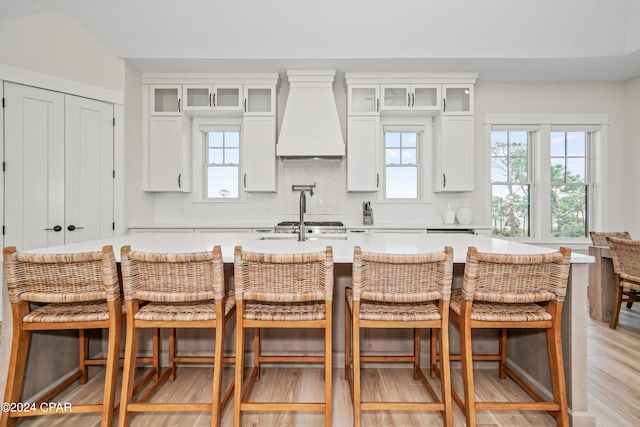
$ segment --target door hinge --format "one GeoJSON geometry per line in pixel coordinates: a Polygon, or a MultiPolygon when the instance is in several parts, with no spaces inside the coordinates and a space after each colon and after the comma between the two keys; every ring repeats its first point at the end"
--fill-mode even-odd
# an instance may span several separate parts
{"type": "Polygon", "coordinates": [[[112,124],[115,128],[116,121],[115,116],[112,120],[112,124]]]}
{"type": "Polygon", "coordinates": [[[2,234],[5,235],[5,227],[3,224],[2,229],[2,234]]]}
{"type": "Polygon", "coordinates": [[[6,162],[3,161],[2,164],[2,171],[5,172],[6,170],[6,162]]]}
{"type": "Polygon", "coordinates": [[[112,177],[115,178],[116,174],[115,170],[112,170],[112,177]]]}
{"type": "Polygon", "coordinates": [[[5,108],[5,99],[3,96],[2,101],[2,108],[5,108]]]}
{"type": "Polygon", "coordinates": [[[115,230],[115,222],[112,222],[112,230],[115,230]]]}

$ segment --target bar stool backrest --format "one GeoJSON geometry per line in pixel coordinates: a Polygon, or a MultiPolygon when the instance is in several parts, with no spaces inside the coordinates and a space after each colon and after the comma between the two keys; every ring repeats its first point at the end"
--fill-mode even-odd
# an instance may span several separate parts
{"type": "Polygon", "coordinates": [[[607,237],[611,237],[625,239],[631,239],[630,233],[626,231],[620,232],[606,232],[590,231],[590,235],[592,242],[594,246],[608,246],[607,237]]]}
{"type": "Polygon", "coordinates": [[[635,282],[640,283],[640,240],[633,240],[608,237],[607,239],[611,253],[615,273],[620,275],[623,279],[635,282]]]}
{"type": "Polygon", "coordinates": [[[116,262],[111,246],[105,246],[101,251],[64,254],[44,254],[17,252],[15,247],[4,248],[4,272],[11,303],[31,302],[52,303],[71,303],[93,301],[117,301],[120,297],[120,293],[116,262]]]}
{"type": "Polygon", "coordinates": [[[353,301],[368,300],[395,303],[402,303],[419,302],[450,299],[453,268],[453,249],[447,246],[443,252],[420,254],[391,254],[364,252],[357,245],[354,249],[353,278],[353,301]]]}
{"type": "Polygon", "coordinates": [[[126,245],[121,250],[121,265],[125,300],[137,299],[145,301],[166,302],[182,302],[212,300],[222,300],[224,296],[224,269],[220,246],[215,246],[211,252],[181,253],[157,253],[133,251],[126,245]]]}
{"type": "Polygon", "coordinates": [[[284,302],[332,301],[333,291],[333,255],[331,247],[327,247],[325,251],[319,252],[295,254],[278,254],[249,252],[243,251],[238,245],[235,249],[234,281],[236,296],[236,300],[247,300],[284,302]]]}
{"type": "Polygon", "coordinates": [[[463,296],[465,300],[474,300],[505,303],[527,303],[557,300],[564,301],[570,268],[571,249],[563,247],[557,252],[541,254],[501,254],[478,252],[475,247],[469,247],[465,266],[463,286],[463,296]]]}

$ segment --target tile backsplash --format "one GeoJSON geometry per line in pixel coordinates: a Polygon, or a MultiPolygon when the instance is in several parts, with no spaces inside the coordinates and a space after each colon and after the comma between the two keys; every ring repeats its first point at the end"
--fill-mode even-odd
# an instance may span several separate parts
{"type": "Polygon", "coordinates": [[[342,164],[339,160],[307,159],[302,160],[285,160],[281,170],[283,195],[282,199],[282,212],[287,215],[292,214],[298,214],[300,196],[299,191],[291,191],[292,185],[309,185],[316,184],[313,197],[307,192],[307,215],[333,215],[342,213],[342,199],[340,195],[344,192],[342,176],[342,164]]]}

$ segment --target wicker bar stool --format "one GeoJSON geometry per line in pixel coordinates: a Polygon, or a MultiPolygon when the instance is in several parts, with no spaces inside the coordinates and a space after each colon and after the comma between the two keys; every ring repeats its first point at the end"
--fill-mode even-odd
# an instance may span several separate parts
{"type": "Polygon", "coordinates": [[[354,247],[354,253],[352,289],[346,289],[345,348],[345,375],[349,382],[354,409],[354,426],[361,426],[361,410],[441,411],[445,426],[452,426],[453,422],[449,362],[448,319],[453,267],[453,249],[447,246],[443,252],[424,254],[389,254],[362,252],[360,247],[354,247]],[[414,379],[421,381],[432,398],[433,402],[361,401],[361,362],[408,362],[413,364],[414,379]],[[361,354],[361,330],[365,328],[408,328],[414,330],[413,355],[383,355],[361,354]],[[440,371],[441,393],[440,399],[420,368],[420,329],[426,328],[439,331],[442,355],[442,367],[440,371]],[[351,370],[351,347],[353,343],[353,376],[351,370]]]}
{"type": "Polygon", "coordinates": [[[452,290],[450,309],[451,317],[460,327],[461,355],[451,355],[449,360],[462,360],[464,402],[452,388],[453,400],[465,411],[467,427],[476,427],[476,410],[549,411],[555,417],[558,426],[569,427],[561,337],[561,319],[570,268],[571,250],[563,247],[554,253],[521,255],[486,253],[478,252],[475,247],[469,247],[464,272],[463,288],[452,290]],[[553,401],[547,401],[541,396],[507,365],[507,332],[508,328],[545,329],[552,384],[553,401]],[[473,360],[497,361],[499,365],[499,377],[503,379],[508,375],[533,398],[535,402],[480,402],[475,400],[473,360]],[[499,354],[472,354],[472,329],[500,329],[499,354]]]}
{"type": "Polygon", "coordinates": [[[236,320],[236,355],[234,413],[234,426],[240,426],[242,411],[325,411],[325,425],[329,427],[332,423],[332,312],[333,280],[333,258],[331,246],[322,252],[295,254],[269,254],[242,251],[241,247],[235,247],[234,273],[237,307],[236,320]],[[249,401],[250,393],[255,382],[260,376],[260,366],[262,362],[324,363],[325,402],[259,402],[249,401]],[[260,328],[315,328],[324,330],[324,354],[320,356],[262,355],[260,349],[260,328]],[[244,350],[244,334],[246,328],[254,328],[254,366],[246,387],[243,392],[244,350]]]}
{"type": "Polygon", "coordinates": [[[132,251],[130,247],[126,246],[121,249],[121,267],[127,315],[127,327],[122,392],[118,425],[123,426],[128,424],[131,413],[160,411],[181,412],[207,411],[211,413],[211,426],[218,426],[220,413],[232,395],[233,382],[221,398],[221,381],[224,362],[233,362],[234,357],[224,357],[225,324],[233,315],[235,308],[235,300],[232,292],[225,292],[223,264],[220,246],[215,246],[211,252],[189,253],[155,253],[132,251]],[[175,376],[176,362],[190,362],[194,363],[213,362],[212,403],[150,403],[146,402],[160,385],[167,379],[172,380],[175,376]],[[133,385],[136,363],[135,357],[139,330],[145,328],[169,328],[169,366],[162,374],[160,380],[147,389],[139,399],[133,400],[133,385]],[[176,328],[215,328],[215,357],[176,356],[176,346],[174,333],[176,328]]]}
{"type": "Polygon", "coordinates": [[[614,269],[616,284],[616,299],[610,323],[610,328],[615,329],[618,323],[620,310],[622,304],[626,303],[629,309],[634,302],[640,302],[640,241],[623,238],[607,237],[607,241],[611,252],[614,269]]]}
{"type": "MultiPolygon", "coordinates": [[[[122,325],[122,313],[117,268],[112,248],[106,245],[101,251],[67,254],[40,254],[17,252],[15,247],[8,247],[3,250],[5,280],[8,287],[13,323],[13,337],[4,402],[20,402],[31,331],[108,329],[108,343],[103,398],[101,403],[94,404],[72,405],[68,413],[79,413],[94,412],[101,413],[101,426],[111,426],[113,418],[122,325]],[[42,305],[31,309],[31,303],[42,305]]],[[[53,412],[41,409],[40,404],[49,401],[76,380],[86,381],[87,373],[84,334],[80,336],[79,369],[71,374],[58,385],[35,402],[35,409],[27,412],[1,412],[0,426],[14,425],[18,417],[47,415],[53,412]]]]}

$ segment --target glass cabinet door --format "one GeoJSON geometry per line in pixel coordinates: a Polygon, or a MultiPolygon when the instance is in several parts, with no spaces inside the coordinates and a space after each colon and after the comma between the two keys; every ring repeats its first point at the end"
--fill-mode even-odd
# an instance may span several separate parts
{"type": "Polygon", "coordinates": [[[379,88],[377,85],[371,86],[362,86],[350,85],[348,93],[349,115],[377,115],[380,109],[379,88]]]}
{"type": "Polygon", "coordinates": [[[151,103],[151,115],[180,115],[182,111],[181,90],[181,85],[156,85],[150,87],[151,103]]]}
{"type": "Polygon", "coordinates": [[[214,87],[212,100],[213,108],[221,110],[242,110],[242,85],[215,85],[214,87]]]}
{"type": "Polygon", "coordinates": [[[456,115],[467,115],[473,113],[473,85],[445,85],[443,87],[443,103],[442,110],[443,114],[456,115]]]}
{"type": "Polygon", "coordinates": [[[184,109],[185,111],[192,110],[207,110],[211,109],[212,102],[211,89],[211,85],[183,85],[183,91],[184,109]]]}
{"type": "Polygon", "coordinates": [[[411,103],[410,86],[406,85],[382,85],[381,90],[382,96],[381,109],[388,110],[403,110],[410,109],[411,103]]]}
{"type": "Polygon", "coordinates": [[[244,85],[244,92],[245,94],[243,107],[245,115],[275,115],[275,99],[274,97],[275,87],[271,86],[255,85],[244,85]]]}
{"type": "Polygon", "coordinates": [[[414,85],[412,93],[411,106],[413,110],[440,110],[441,86],[439,85],[414,85]]]}

